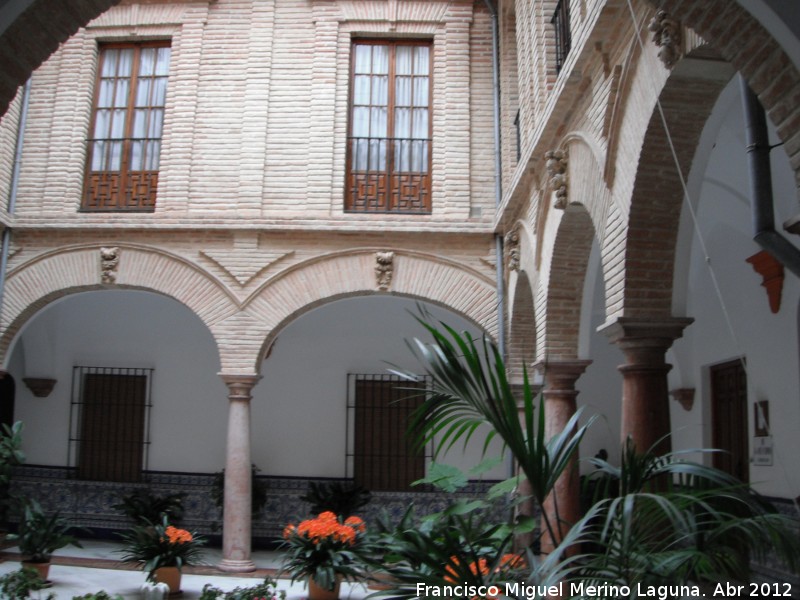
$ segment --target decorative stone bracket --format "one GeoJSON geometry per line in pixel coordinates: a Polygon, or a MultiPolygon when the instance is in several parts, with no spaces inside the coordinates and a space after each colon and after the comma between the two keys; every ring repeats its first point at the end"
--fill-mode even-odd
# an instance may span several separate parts
{"type": "Polygon", "coordinates": [[[763,280],[761,285],[766,289],[770,307],[772,313],[778,313],[780,308],[784,275],[784,266],[768,252],[763,250],[746,259],[757,273],[762,276],[763,280]]]}
{"type": "Polygon", "coordinates": [[[519,270],[520,266],[519,232],[516,227],[506,234],[504,242],[508,272],[519,270]]]}
{"type": "Polygon", "coordinates": [[[100,247],[101,267],[101,281],[105,284],[112,284],[116,283],[117,271],[119,260],[119,255],[120,251],[118,247],[100,247]]]}
{"type": "Polygon", "coordinates": [[[42,378],[23,378],[23,381],[35,397],[42,398],[48,397],[52,391],[57,381],[56,379],[42,378]]]}
{"type": "Polygon", "coordinates": [[[648,28],[653,34],[653,41],[659,49],[658,56],[667,69],[672,69],[682,55],[682,34],[680,22],[672,17],[664,10],[659,10],[650,23],[648,28]]]}
{"type": "Polygon", "coordinates": [[[552,150],[545,153],[547,175],[549,179],[549,184],[555,195],[554,208],[563,210],[567,207],[568,185],[567,173],[568,159],[568,152],[565,148],[564,150],[552,150]]]}
{"type": "Polygon", "coordinates": [[[376,264],[375,269],[376,281],[378,289],[384,291],[388,290],[391,285],[394,267],[394,252],[388,251],[375,252],[376,264]]]}

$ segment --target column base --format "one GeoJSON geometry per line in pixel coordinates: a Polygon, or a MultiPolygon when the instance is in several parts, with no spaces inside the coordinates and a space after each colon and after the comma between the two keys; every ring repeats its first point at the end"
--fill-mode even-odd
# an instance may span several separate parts
{"type": "Polygon", "coordinates": [[[256,565],[250,560],[240,560],[222,559],[217,566],[221,571],[233,573],[239,573],[252,572],[256,570],[256,565]]]}

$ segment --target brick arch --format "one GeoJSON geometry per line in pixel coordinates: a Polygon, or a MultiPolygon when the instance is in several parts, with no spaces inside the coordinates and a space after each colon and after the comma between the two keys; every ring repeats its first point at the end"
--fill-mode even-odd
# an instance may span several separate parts
{"type": "Polygon", "coordinates": [[[612,202],[611,193],[605,182],[603,170],[603,152],[598,141],[583,132],[575,131],[565,136],[562,146],[567,147],[569,152],[568,169],[568,186],[569,202],[581,204],[588,213],[594,230],[601,244],[608,212],[612,202]]]}
{"type": "Polygon", "coordinates": [[[11,270],[5,284],[3,308],[0,323],[3,333],[0,339],[0,358],[5,362],[10,344],[21,328],[34,314],[55,300],[74,293],[107,289],[131,289],[149,291],[173,298],[187,307],[214,333],[214,324],[237,310],[235,301],[215,279],[182,258],[146,247],[120,245],[119,260],[115,284],[104,284],[101,280],[100,246],[78,246],[41,255],[11,270]]]}
{"type": "Polygon", "coordinates": [[[477,271],[440,257],[419,253],[395,250],[392,281],[387,291],[380,290],[377,284],[375,269],[376,264],[375,249],[364,249],[330,255],[301,264],[265,285],[246,307],[248,318],[259,327],[258,331],[250,331],[247,335],[260,336],[262,353],[253,357],[257,369],[263,356],[279,333],[288,323],[315,307],[334,300],[352,296],[381,293],[416,298],[441,306],[456,313],[472,322],[492,337],[497,335],[496,292],[493,280],[477,271]]]}
{"type": "MultiPolygon", "coordinates": [[[[726,77],[707,78],[685,59],[677,64],[662,87],[658,99],[662,109],[653,108],[644,134],[631,194],[627,219],[618,220],[615,227],[627,228],[627,235],[613,237],[617,240],[603,249],[604,257],[616,256],[625,266],[605,264],[606,272],[625,272],[621,302],[607,297],[608,319],[618,316],[635,317],[671,316],[676,244],[684,193],[681,177],[687,177],[705,123],[720,93],[730,79],[726,77]],[[671,144],[662,122],[661,110],[670,130],[671,144]],[[617,252],[613,247],[625,243],[624,252],[617,252]],[[677,157],[680,170],[676,169],[673,148],[677,157]]],[[[609,294],[614,293],[615,285],[609,282],[607,289],[609,294]]]]}
{"type": "Polygon", "coordinates": [[[111,7],[118,4],[121,0],[28,0],[21,8],[19,15],[12,15],[13,21],[9,23],[0,22],[0,30],[7,25],[0,38],[0,62],[3,66],[0,76],[0,115],[4,114],[20,85],[24,84],[33,71],[37,68],[57,49],[60,44],[76,33],[79,29],[111,7]]]}
{"type": "Polygon", "coordinates": [[[729,0],[647,0],[650,4],[662,8],[698,34],[742,75],[759,98],[782,141],[787,142],[785,148],[795,173],[796,183],[800,189],[800,142],[797,135],[800,118],[800,72],[777,41],[752,15],[737,2],[729,0]]]}
{"type": "Polygon", "coordinates": [[[590,256],[594,232],[591,216],[584,205],[572,202],[563,212],[557,227],[544,295],[545,299],[538,311],[537,320],[539,324],[537,345],[539,357],[545,357],[549,360],[570,359],[578,358],[579,337],[584,284],[590,256]]]}
{"type": "Polygon", "coordinates": [[[511,381],[515,383],[523,383],[523,365],[531,374],[531,365],[536,359],[536,324],[532,284],[526,271],[520,270],[516,278],[513,288],[513,299],[510,314],[508,352],[508,370],[511,381]]]}

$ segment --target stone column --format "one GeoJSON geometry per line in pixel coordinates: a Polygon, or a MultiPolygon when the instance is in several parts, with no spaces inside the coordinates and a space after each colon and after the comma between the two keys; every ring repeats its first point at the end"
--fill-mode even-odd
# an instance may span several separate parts
{"type": "MultiPolygon", "coordinates": [[[[535,368],[543,374],[544,378],[543,398],[545,410],[545,433],[547,440],[564,430],[569,420],[576,413],[578,392],[575,388],[575,383],[592,361],[588,360],[548,360],[536,364],[535,368]]],[[[560,542],[573,524],[581,518],[579,470],[577,465],[578,455],[573,457],[571,466],[566,469],[556,483],[552,492],[545,501],[542,510],[555,530],[553,536],[548,532],[543,519],[541,550],[544,554],[550,553],[560,542]]]]}
{"type": "Polygon", "coordinates": [[[623,376],[621,436],[623,444],[629,435],[640,453],[653,447],[658,442],[656,450],[661,455],[671,450],[670,434],[671,430],[667,374],[672,366],[665,362],[665,354],[675,340],[681,337],[684,330],[694,319],[671,317],[648,320],[622,317],[600,329],[611,341],[618,345],[624,354],[626,363],[618,367],[623,376]]]}
{"type": "MultiPolygon", "coordinates": [[[[531,496],[531,488],[530,483],[527,479],[523,479],[519,483],[516,490],[518,496],[526,499],[517,504],[515,510],[515,518],[518,520],[534,517],[536,513],[535,501],[531,496]]],[[[527,549],[531,547],[535,539],[535,532],[531,532],[522,534],[515,536],[513,545],[515,552],[524,554],[527,549]]],[[[524,396],[524,389],[522,384],[518,383],[511,383],[513,395],[517,400],[519,422],[524,426],[525,420],[524,406],[522,399],[524,396]]],[[[535,399],[540,390],[539,386],[531,385],[532,393],[535,399]]],[[[514,464],[515,475],[523,475],[522,474],[515,459],[514,464]]]]}
{"type": "Polygon", "coordinates": [[[218,566],[221,570],[229,572],[251,572],[256,568],[251,559],[251,496],[250,413],[251,391],[261,377],[257,375],[239,375],[220,373],[229,390],[229,412],[224,489],[223,550],[223,558],[218,566]]]}

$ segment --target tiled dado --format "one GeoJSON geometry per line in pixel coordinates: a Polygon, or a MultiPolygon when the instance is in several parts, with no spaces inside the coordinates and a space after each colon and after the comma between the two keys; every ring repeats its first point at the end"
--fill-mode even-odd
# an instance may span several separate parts
{"type": "MultiPolygon", "coordinates": [[[[75,479],[74,469],[53,467],[24,466],[16,469],[12,485],[14,490],[26,497],[36,499],[46,511],[58,511],[74,525],[89,528],[102,535],[125,529],[131,525],[124,515],[112,507],[121,501],[122,496],[138,488],[148,488],[157,495],[183,492],[187,494],[184,502],[185,514],[181,523],[183,527],[208,535],[220,534],[221,516],[210,495],[214,474],[148,472],[143,483],[128,483],[87,481],[75,479]]],[[[308,505],[299,498],[306,493],[310,481],[321,479],[258,476],[267,486],[267,501],[259,517],[253,523],[253,537],[265,541],[278,538],[286,524],[308,516],[308,505]]],[[[420,516],[441,510],[458,498],[479,498],[495,481],[472,482],[456,495],[435,491],[409,492],[373,492],[371,502],[359,514],[369,522],[385,510],[392,518],[398,519],[412,503],[420,516]]]]}

